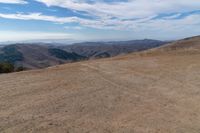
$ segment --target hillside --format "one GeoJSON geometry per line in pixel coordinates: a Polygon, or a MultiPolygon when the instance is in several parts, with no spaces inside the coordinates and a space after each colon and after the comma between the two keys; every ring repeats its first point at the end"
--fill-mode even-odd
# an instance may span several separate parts
{"type": "Polygon", "coordinates": [[[145,39],[143,40],[139,40],[125,41],[107,42],[92,42],[78,43],[71,45],[61,46],[60,48],[65,50],[69,52],[74,52],[86,57],[96,59],[96,58],[113,57],[119,55],[135,52],[141,51],[157,47],[161,46],[167,43],[167,42],[155,40],[145,39]]]}
{"type": "Polygon", "coordinates": [[[200,48],[200,43],[199,45],[200,39],[200,37],[198,36],[194,37],[188,38],[182,40],[176,41],[168,45],[162,47],[162,48],[170,50],[190,50],[188,51],[195,50],[199,50],[200,48]]]}
{"type": "Polygon", "coordinates": [[[111,58],[96,60],[86,61],[47,68],[42,70],[35,70],[24,72],[0,75],[0,132],[13,132],[17,133],[30,132],[38,132],[42,133],[51,132],[61,133],[65,132],[70,133],[160,133],[199,133],[200,127],[200,94],[200,60],[200,52],[193,53],[193,49],[199,52],[200,40],[200,36],[171,43],[166,46],[154,49],[147,52],[132,54],[111,58]]]}
{"type": "Polygon", "coordinates": [[[53,66],[65,63],[69,63],[73,62],[78,61],[89,59],[103,58],[116,56],[122,54],[144,50],[157,47],[165,44],[166,42],[159,41],[155,40],[149,40],[144,40],[127,41],[121,42],[89,42],[70,45],[66,45],[62,46],[51,44],[19,44],[9,45],[4,47],[0,47],[0,62],[9,62],[13,64],[17,67],[18,67],[22,66],[28,69],[44,68],[46,67],[53,66]]]}
{"type": "Polygon", "coordinates": [[[67,52],[63,50],[54,48],[49,48],[49,47],[45,45],[29,44],[16,44],[14,45],[10,45],[6,46],[1,49],[0,50],[0,62],[10,62],[16,65],[17,66],[22,66],[29,69],[42,68],[61,64],[66,63],[72,62],[84,59],[86,58],[84,57],[74,53],[67,52]],[[68,57],[69,58],[64,58],[64,57],[68,57]]]}
{"type": "Polygon", "coordinates": [[[151,54],[170,54],[168,53],[175,54],[184,54],[182,55],[189,54],[199,54],[200,52],[200,36],[195,36],[197,37],[186,38],[182,40],[175,41],[171,43],[163,45],[164,46],[153,48],[153,49],[142,52],[139,54],[145,54],[143,53],[148,54],[146,53],[151,54]]]}

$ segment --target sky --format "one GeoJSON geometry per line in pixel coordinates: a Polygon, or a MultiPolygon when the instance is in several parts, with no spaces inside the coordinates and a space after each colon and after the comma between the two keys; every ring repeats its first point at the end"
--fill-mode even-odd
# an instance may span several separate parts
{"type": "Polygon", "coordinates": [[[0,0],[0,42],[9,41],[39,40],[55,40],[92,41],[99,40],[103,41],[112,40],[122,40],[145,39],[171,40],[200,35],[200,0],[0,0]]]}

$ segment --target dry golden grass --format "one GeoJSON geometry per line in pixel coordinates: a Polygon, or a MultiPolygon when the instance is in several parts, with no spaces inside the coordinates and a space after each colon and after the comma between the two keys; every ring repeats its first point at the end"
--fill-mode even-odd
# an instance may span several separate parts
{"type": "Polygon", "coordinates": [[[178,54],[173,54],[169,52],[156,54],[134,54],[114,58],[82,62],[53,67],[42,70],[37,70],[10,74],[0,75],[0,132],[11,133],[25,133],[29,132],[36,133],[91,133],[200,133],[200,53],[183,54],[189,51],[178,54]]]}

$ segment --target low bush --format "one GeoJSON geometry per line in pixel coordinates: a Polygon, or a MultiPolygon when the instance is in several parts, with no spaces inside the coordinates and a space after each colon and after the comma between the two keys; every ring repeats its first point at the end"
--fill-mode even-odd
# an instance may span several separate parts
{"type": "Polygon", "coordinates": [[[0,64],[0,73],[10,73],[15,71],[15,68],[13,64],[5,62],[1,63],[0,64]]]}
{"type": "Polygon", "coordinates": [[[11,63],[5,62],[0,62],[0,74],[5,73],[7,73],[18,72],[23,71],[27,69],[22,66],[18,67],[14,68],[16,67],[11,63]]]}
{"type": "Polygon", "coordinates": [[[17,72],[24,71],[27,69],[21,66],[17,68],[16,69],[15,71],[17,72]]]}

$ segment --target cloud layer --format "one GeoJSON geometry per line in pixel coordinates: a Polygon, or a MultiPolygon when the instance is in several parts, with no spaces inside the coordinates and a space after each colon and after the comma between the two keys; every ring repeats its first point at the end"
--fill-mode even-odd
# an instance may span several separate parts
{"type": "MultiPolygon", "coordinates": [[[[8,14],[0,13],[1,18],[13,19],[26,20],[32,20],[47,21],[55,23],[62,24],[74,23],[80,25],[73,28],[79,30],[83,27],[98,29],[123,30],[132,31],[140,33],[145,32],[154,33],[152,32],[158,33],[183,32],[187,31],[190,33],[192,32],[191,28],[197,34],[200,29],[200,1],[196,0],[133,0],[108,0],[90,0],[33,0],[44,4],[48,7],[59,7],[63,9],[69,10],[75,13],[79,13],[84,17],[76,16],[68,16],[62,17],[41,13],[43,12],[33,12],[29,13],[25,12],[8,14]]],[[[29,2],[24,0],[8,0],[6,1],[0,0],[0,3],[24,4],[29,2]]],[[[69,26],[63,26],[63,28],[68,29],[69,26]]]]}
{"type": "Polygon", "coordinates": [[[56,33],[40,32],[26,32],[16,31],[18,32],[12,31],[0,31],[1,36],[0,37],[0,42],[11,41],[24,41],[28,40],[49,39],[69,39],[73,37],[73,35],[65,33],[56,33]],[[27,38],[24,38],[25,37],[27,38]]]}
{"type": "Polygon", "coordinates": [[[185,12],[191,11],[198,10],[200,9],[200,1],[196,0],[165,0],[167,1],[159,0],[132,0],[117,2],[106,2],[98,0],[92,3],[89,3],[85,0],[36,0],[43,3],[47,5],[48,6],[57,6],[77,11],[83,11],[89,14],[98,18],[111,18],[115,17],[121,19],[125,19],[140,18],[157,15],[159,14],[185,12]]]}
{"type": "Polygon", "coordinates": [[[0,3],[4,3],[15,4],[24,4],[28,3],[24,0],[0,0],[0,3]]]}

